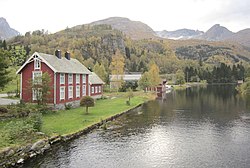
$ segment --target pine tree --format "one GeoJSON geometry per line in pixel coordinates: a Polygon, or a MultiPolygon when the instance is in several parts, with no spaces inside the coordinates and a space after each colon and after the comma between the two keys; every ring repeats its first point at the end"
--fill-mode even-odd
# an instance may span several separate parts
{"type": "Polygon", "coordinates": [[[10,73],[8,70],[9,64],[8,58],[10,57],[10,53],[1,49],[0,50],[0,89],[3,89],[8,83],[11,79],[9,76],[9,72],[10,73]]]}

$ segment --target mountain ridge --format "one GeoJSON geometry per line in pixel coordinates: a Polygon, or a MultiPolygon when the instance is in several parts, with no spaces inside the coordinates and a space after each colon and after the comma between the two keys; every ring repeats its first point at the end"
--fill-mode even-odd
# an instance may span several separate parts
{"type": "Polygon", "coordinates": [[[105,24],[113,26],[111,27],[118,30],[119,30],[123,32],[128,36],[135,40],[142,39],[155,38],[157,37],[153,29],[146,24],[140,21],[133,21],[127,18],[121,17],[110,17],[105,19],[96,21],[90,23],[90,25],[98,25],[105,24]]]}
{"type": "Polygon", "coordinates": [[[2,17],[0,17],[0,39],[2,40],[9,39],[16,36],[20,34],[18,31],[10,27],[10,26],[6,19],[2,17]]]}

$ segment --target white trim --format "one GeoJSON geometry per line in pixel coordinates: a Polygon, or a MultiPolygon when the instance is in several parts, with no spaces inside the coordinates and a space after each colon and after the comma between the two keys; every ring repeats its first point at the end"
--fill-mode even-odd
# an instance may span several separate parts
{"type": "Polygon", "coordinates": [[[65,100],[65,86],[61,86],[60,89],[60,100],[65,100]],[[62,87],[64,90],[64,94],[62,98],[61,94],[61,91],[62,87]]]}
{"type": "Polygon", "coordinates": [[[47,66],[48,64],[49,68],[55,72],[58,72],[52,67],[54,66],[52,66],[44,59],[40,56],[38,52],[36,52],[31,56],[30,56],[28,60],[17,70],[16,74],[19,74],[22,69],[29,63],[33,61],[31,61],[31,58],[32,60],[35,55],[39,56],[37,57],[41,59],[41,62],[44,62],[47,66]]]}
{"type": "MultiPolygon", "coordinates": [[[[34,58],[34,62],[33,60],[34,64],[34,70],[41,70],[41,59],[37,58],[34,58]]],[[[38,56],[37,55],[37,57],[38,57],[38,56]]]]}
{"type": "Polygon", "coordinates": [[[68,84],[73,84],[73,74],[72,73],[68,73],[68,84]],[[70,78],[70,74],[71,76],[71,81],[70,78]]]}
{"type": "Polygon", "coordinates": [[[22,72],[20,75],[20,99],[22,99],[22,72]]]}
{"type": "Polygon", "coordinates": [[[86,74],[82,74],[82,84],[86,84],[87,83],[86,81],[87,77],[86,79],[86,74]]]}
{"type": "Polygon", "coordinates": [[[65,73],[60,73],[60,85],[63,84],[65,85],[65,73]],[[61,77],[63,77],[63,81],[62,82],[61,77]]]}
{"type": "Polygon", "coordinates": [[[82,96],[86,96],[86,93],[87,89],[85,88],[87,88],[86,85],[87,84],[82,84],[82,96]]]}
{"type": "Polygon", "coordinates": [[[72,99],[73,97],[73,86],[71,85],[69,86],[68,87],[68,99],[72,99]],[[70,95],[71,92],[71,97],[70,95]],[[71,87],[71,91],[70,89],[71,87]]]}
{"type": "Polygon", "coordinates": [[[80,97],[80,85],[76,85],[76,90],[75,88],[76,94],[75,93],[77,99],[78,98],[80,97]]]}
{"type": "Polygon", "coordinates": [[[75,74],[75,78],[76,84],[80,84],[80,74],[75,74]]]}
{"type": "Polygon", "coordinates": [[[56,76],[57,76],[55,72],[54,74],[54,104],[56,104],[56,99],[57,95],[56,97],[57,91],[56,88],[57,90],[56,80],[56,76]]]}

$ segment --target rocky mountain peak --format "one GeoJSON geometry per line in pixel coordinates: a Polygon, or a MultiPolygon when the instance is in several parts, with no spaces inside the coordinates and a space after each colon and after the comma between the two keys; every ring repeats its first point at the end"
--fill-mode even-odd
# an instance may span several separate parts
{"type": "Polygon", "coordinates": [[[19,32],[14,29],[10,27],[6,19],[2,17],[0,17],[0,39],[7,39],[11,38],[20,34],[19,32]]]}

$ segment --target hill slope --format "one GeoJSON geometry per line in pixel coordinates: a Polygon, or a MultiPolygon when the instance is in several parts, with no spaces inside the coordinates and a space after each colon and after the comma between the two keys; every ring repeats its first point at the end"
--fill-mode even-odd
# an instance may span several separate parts
{"type": "Polygon", "coordinates": [[[7,39],[11,38],[20,34],[19,32],[10,27],[6,19],[2,17],[0,17],[0,39],[7,39]]]}
{"type": "Polygon", "coordinates": [[[111,27],[118,30],[119,30],[123,32],[128,36],[135,40],[141,39],[156,38],[154,30],[144,23],[143,23],[139,21],[131,21],[130,19],[121,17],[111,17],[103,20],[97,21],[90,23],[90,25],[100,25],[105,24],[113,26],[111,27]]]}

